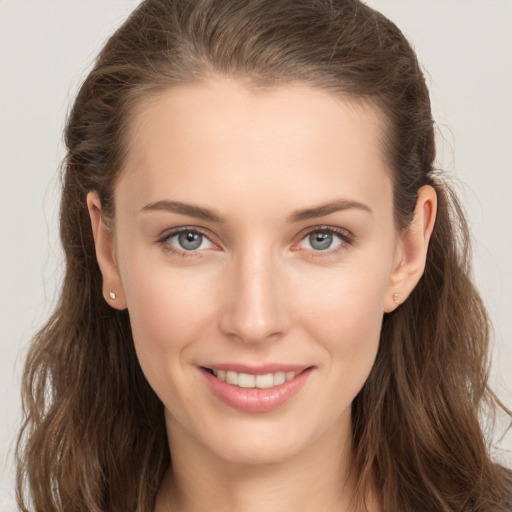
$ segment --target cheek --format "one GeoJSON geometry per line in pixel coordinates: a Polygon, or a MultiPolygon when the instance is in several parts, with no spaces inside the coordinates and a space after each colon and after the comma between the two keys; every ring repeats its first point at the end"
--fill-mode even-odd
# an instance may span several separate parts
{"type": "Polygon", "coordinates": [[[311,339],[315,339],[322,347],[331,366],[336,367],[335,375],[350,389],[353,394],[357,393],[371,370],[378,348],[384,309],[384,303],[388,286],[391,264],[373,259],[371,266],[369,260],[358,265],[348,266],[329,276],[325,276],[305,287],[306,293],[302,294],[302,317],[303,327],[311,339]]]}
{"type": "Polygon", "coordinates": [[[208,333],[214,313],[211,306],[216,302],[208,295],[209,290],[198,279],[197,275],[176,270],[164,265],[148,264],[148,257],[145,264],[140,264],[133,258],[124,275],[129,276],[124,285],[136,353],[141,368],[150,386],[168,409],[173,411],[173,415],[186,423],[187,398],[191,390],[182,386],[190,380],[190,362],[198,341],[208,333]]]}
{"type": "MultiPolygon", "coordinates": [[[[132,254],[129,261],[125,263],[123,286],[125,291],[134,341],[140,363],[143,368],[165,372],[166,366],[171,365],[177,366],[181,364],[184,352],[188,346],[198,339],[214,315],[213,306],[215,302],[209,294],[214,287],[204,287],[204,277],[200,280],[200,272],[177,270],[162,264],[152,264],[151,259],[145,255],[132,254]]],[[[151,376],[147,375],[149,381],[151,376]]]]}
{"type": "Polygon", "coordinates": [[[313,323],[317,323],[325,332],[330,332],[335,336],[343,333],[346,340],[368,329],[371,333],[375,331],[375,325],[380,326],[382,319],[390,275],[389,269],[391,264],[373,262],[350,265],[328,273],[319,272],[303,283],[300,308],[313,323]]]}

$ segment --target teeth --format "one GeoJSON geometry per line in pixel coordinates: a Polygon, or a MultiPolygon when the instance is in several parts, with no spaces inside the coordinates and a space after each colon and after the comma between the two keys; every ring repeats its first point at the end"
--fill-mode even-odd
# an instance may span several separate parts
{"type": "Polygon", "coordinates": [[[238,376],[238,385],[239,387],[250,388],[254,388],[255,386],[255,376],[253,375],[243,373],[239,373],[238,376]]]}
{"type": "Polygon", "coordinates": [[[217,370],[212,370],[215,376],[221,380],[233,385],[245,388],[257,388],[264,389],[279,385],[296,377],[300,372],[283,372],[283,371],[261,375],[256,375],[231,371],[217,370]]]}
{"type": "Polygon", "coordinates": [[[263,389],[268,388],[270,388],[274,386],[274,378],[273,374],[269,373],[271,374],[258,375],[256,376],[255,381],[255,387],[263,389]]]}
{"type": "Polygon", "coordinates": [[[233,371],[227,371],[226,374],[226,381],[228,384],[237,385],[238,385],[238,378],[239,374],[233,371]]]}
{"type": "MultiPolygon", "coordinates": [[[[273,383],[274,385],[278,385],[283,383],[286,382],[287,378],[286,377],[286,372],[275,372],[277,373],[273,374],[273,383]]],[[[294,372],[289,372],[292,373],[294,372]]]]}

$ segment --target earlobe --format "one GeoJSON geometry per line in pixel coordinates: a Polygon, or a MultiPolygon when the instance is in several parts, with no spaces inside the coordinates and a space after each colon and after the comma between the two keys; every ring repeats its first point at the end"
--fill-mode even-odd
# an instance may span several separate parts
{"type": "Polygon", "coordinates": [[[95,246],[96,256],[103,280],[103,296],[109,305],[116,309],[122,310],[126,308],[126,302],[116,259],[113,235],[106,225],[102,217],[101,202],[96,191],[90,191],[87,196],[87,203],[95,246]]]}
{"type": "Polygon", "coordinates": [[[387,296],[385,303],[385,312],[391,312],[404,302],[422,277],[425,267],[429,243],[434,228],[437,209],[437,195],[433,187],[426,185],[418,189],[418,196],[413,219],[410,224],[401,234],[399,244],[399,259],[390,279],[387,296]]]}

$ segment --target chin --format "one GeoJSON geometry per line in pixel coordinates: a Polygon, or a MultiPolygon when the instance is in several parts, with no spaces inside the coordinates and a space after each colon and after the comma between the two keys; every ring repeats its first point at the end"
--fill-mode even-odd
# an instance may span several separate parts
{"type": "Polygon", "coordinates": [[[294,421],[292,426],[289,422],[280,422],[276,423],[268,422],[262,418],[252,418],[237,424],[235,419],[227,429],[222,429],[217,432],[210,430],[202,439],[203,446],[220,459],[233,464],[272,464],[281,463],[296,457],[318,442],[326,432],[320,432],[312,425],[308,425],[307,421],[294,421]]]}
{"type": "Polygon", "coordinates": [[[283,439],[276,439],[267,443],[261,441],[250,443],[225,444],[217,450],[215,450],[217,456],[224,461],[232,464],[243,465],[278,464],[294,458],[297,454],[301,452],[303,447],[291,444],[283,439]]]}

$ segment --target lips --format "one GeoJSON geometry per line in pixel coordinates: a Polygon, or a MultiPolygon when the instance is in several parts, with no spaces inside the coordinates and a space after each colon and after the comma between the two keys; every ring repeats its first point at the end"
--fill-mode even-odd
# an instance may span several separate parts
{"type": "Polygon", "coordinates": [[[206,380],[208,386],[212,392],[220,401],[229,406],[243,412],[264,412],[273,410],[283,405],[301,390],[312,372],[313,367],[285,365],[268,365],[256,368],[243,365],[222,364],[211,367],[200,367],[201,371],[206,380]]]}

